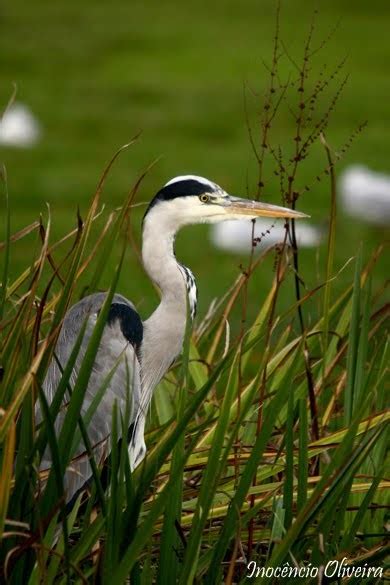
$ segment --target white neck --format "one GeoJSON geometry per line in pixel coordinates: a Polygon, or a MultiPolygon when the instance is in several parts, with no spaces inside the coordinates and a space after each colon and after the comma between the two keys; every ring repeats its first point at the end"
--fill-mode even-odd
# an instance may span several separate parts
{"type": "Polygon", "coordinates": [[[142,347],[141,358],[143,405],[146,410],[150,401],[154,387],[161,379],[172,363],[181,351],[184,339],[187,315],[187,289],[183,267],[177,262],[174,252],[174,240],[177,226],[169,225],[162,225],[162,218],[151,212],[144,221],[142,255],[144,267],[151,280],[157,285],[161,295],[160,305],[144,323],[144,333],[142,347]]]}

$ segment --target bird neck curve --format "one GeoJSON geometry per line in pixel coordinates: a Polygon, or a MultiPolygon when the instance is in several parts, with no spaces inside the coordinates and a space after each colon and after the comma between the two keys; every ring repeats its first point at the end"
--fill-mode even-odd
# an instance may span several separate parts
{"type": "Polygon", "coordinates": [[[158,213],[150,213],[145,220],[143,226],[142,259],[145,270],[160,292],[160,303],[154,312],[144,323],[144,334],[141,355],[141,365],[143,381],[143,391],[146,395],[145,400],[150,400],[154,387],[160,380],[182,349],[185,333],[187,317],[187,298],[188,298],[190,314],[194,316],[196,304],[196,289],[194,277],[189,269],[178,262],[174,252],[174,242],[177,229],[176,226],[166,224],[158,213]]]}
{"type": "Polygon", "coordinates": [[[186,293],[188,298],[191,319],[195,317],[197,296],[195,279],[190,269],[177,261],[175,254],[174,247],[175,237],[177,229],[159,224],[157,218],[144,222],[143,229],[142,258],[144,267],[147,273],[160,292],[161,299],[161,303],[175,304],[177,309],[186,313],[187,309],[186,293]]]}

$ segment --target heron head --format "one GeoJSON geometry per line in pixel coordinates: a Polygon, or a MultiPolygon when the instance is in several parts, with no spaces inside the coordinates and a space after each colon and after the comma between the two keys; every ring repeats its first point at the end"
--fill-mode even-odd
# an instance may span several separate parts
{"type": "Polygon", "coordinates": [[[290,218],[297,219],[309,216],[305,214],[288,208],[238,197],[229,194],[219,186],[205,178],[193,175],[185,175],[176,177],[168,182],[157,194],[151,202],[143,220],[158,216],[160,220],[167,228],[175,231],[185,225],[200,223],[213,223],[227,220],[242,219],[255,219],[259,217],[282,218],[290,218]]]}

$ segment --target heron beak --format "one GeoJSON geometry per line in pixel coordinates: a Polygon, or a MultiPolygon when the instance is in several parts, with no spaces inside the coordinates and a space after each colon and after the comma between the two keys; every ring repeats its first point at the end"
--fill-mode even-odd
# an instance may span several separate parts
{"type": "Polygon", "coordinates": [[[229,196],[225,201],[224,206],[228,215],[235,216],[241,216],[253,219],[257,217],[286,218],[297,219],[310,217],[309,215],[291,209],[262,202],[231,196],[229,196]]]}

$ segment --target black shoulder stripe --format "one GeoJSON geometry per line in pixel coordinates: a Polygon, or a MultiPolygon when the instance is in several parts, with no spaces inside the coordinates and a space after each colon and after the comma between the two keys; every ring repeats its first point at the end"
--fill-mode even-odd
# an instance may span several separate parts
{"type": "Polygon", "coordinates": [[[132,307],[123,303],[112,303],[109,312],[107,321],[110,326],[114,321],[119,320],[121,330],[124,336],[131,344],[137,348],[141,345],[143,337],[143,325],[139,315],[132,307]]]}

